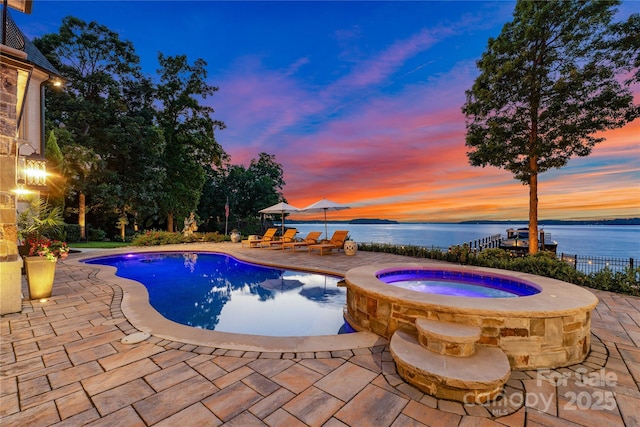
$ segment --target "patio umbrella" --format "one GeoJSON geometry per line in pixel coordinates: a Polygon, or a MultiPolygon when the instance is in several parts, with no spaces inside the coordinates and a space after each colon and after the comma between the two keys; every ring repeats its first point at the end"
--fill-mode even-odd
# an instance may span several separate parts
{"type": "Polygon", "coordinates": [[[327,231],[327,211],[336,211],[340,210],[349,209],[350,207],[346,205],[337,203],[329,200],[324,198],[300,210],[302,212],[324,212],[325,230],[325,235],[327,240],[329,237],[327,231]]]}
{"type": "Polygon", "coordinates": [[[300,209],[285,202],[281,202],[277,204],[263,209],[258,212],[268,214],[281,214],[282,218],[282,234],[284,234],[284,222],[285,224],[284,215],[287,213],[292,213],[299,212],[300,209]]]}

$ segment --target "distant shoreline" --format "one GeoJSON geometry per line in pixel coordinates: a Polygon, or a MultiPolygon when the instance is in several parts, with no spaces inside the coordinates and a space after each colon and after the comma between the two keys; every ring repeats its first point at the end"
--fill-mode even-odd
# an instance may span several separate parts
{"type": "MultiPolygon", "coordinates": [[[[373,219],[359,218],[361,219],[343,220],[328,220],[327,223],[336,224],[366,224],[370,225],[381,224],[470,224],[504,224],[508,225],[527,224],[528,220],[506,220],[502,221],[496,220],[475,220],[455,222],[406,221],[408,222],[380,219],[373,219]]],[[[539,220],[539,226],[554,225],[640,225],[640,218],[628,218],[626,219],[596,220],[539,220]]],[[[294,220],[286,219],[287,224],[304,223],[317,223],[324,224],[325,220],[294,220]]]]}
{"type": "MultiPolygon", "coordinates": [[[[640,225],[640,218],[629,218],[627,219],[597,220],[538,220],[539,224],[550,225],[640,225]]],[[[528,221],[493,221],[487,220],[485,221],[468,221],[458,222],[458,224],[499,224],[522,223],[528,223],[528,221]]]]}

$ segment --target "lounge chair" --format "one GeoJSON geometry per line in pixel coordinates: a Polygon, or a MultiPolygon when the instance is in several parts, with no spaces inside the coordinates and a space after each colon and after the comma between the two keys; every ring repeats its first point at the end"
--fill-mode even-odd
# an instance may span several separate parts
{"type": "Polygon", "coordinates": [[[297,247],[307,247],[310,245],[319,243],[318,239],[321,236],[322,232],[311,232],[303,239],[298,239],[292,242],[288,242],[283,244],[283,250],[290,247],[294,252],[297,247]]]}
{"type": "Polygon", "coordinates": [[[324,240],[317,244],[313,244],[308,246],[309,254],[314,250],[319,251],[320,255],[324,255],[325,251],[331,252],[335,249],[342,249],[348,234],[348,231],[344,230],[336,230],[330,240],[324,240]]]}
{"type": "Polygon", "coordinates": [[[284,248],[281,246],[285,243],[293,242],[297,233],[297,228],[291,228],[287,229],[281,239],[262,242],[260,243],[260,247],[265,247],[272,248],[275,246],[281,249],[284,248]]]}
{"type": "Polygon", "coordinates": [[[248,239],[246,240],[242,240],[242,248],[246,244],[251,248],[260,248],[261,243],[270,241],[275,240],[275,236],[277,232],[277,228],[269,228],[261,238],[252,240],[248,239]]]}

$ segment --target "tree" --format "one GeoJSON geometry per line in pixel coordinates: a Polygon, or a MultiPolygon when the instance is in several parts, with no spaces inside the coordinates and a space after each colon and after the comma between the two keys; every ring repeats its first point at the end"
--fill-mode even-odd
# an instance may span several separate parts
{"type": "Polygon", "coordinates": [[[63,171],[63,164],[64,158],[57,141],[57,137],[52,129],[49,133],[46,143],[45,150],[45,156],[47,163],[48,184],[49,190],[49,200],[55,205],[64,208],[64,199],[66,187],[65,179],[62,173],[63,171]]]}
{"type": "Polygon", "coordinates": [[[224,227],[220,225],[225,223],[225,204],[229,195],[226,186],[226,178],[229,165],[225,164],[220,167],[210,167],[205,170],[206,176],[197,210],[197,213],[202,222],[199,229],[202,231],[224,231],[224,227]]]}
{"type": "Polygon", "coordinates": [[[529,253],[534,254],[538,248],[538,175],[550,169],[564,167],[572,156],[588,156],[596,144],[602,142],[605,138],[593,136],[597,132],[620,127],[638,115],[631,92],[616,79],[621,68],[608,59],[610,46],[605,43],[617,1],[526,1],[520,0],[516,3],[513,22],[506,23],[497,39],[489,39],[487,49],[477,63],[480,72],[471,89],[466,91],[466,104],[461,108],[466,117],[466,146],[470,149],[467,155],[471,165],[484,167],[488,165],[506,169],[525,185],[529,185],[529,253]]]}
{"type": "Polygon", "coordinates": [[[229,201],[230,211],[229,223],[246,233],[259,231],[258,214],[259,210],[277,203],[281,200],[285,201],[282,194],[282,190],[285,184],[283,177],[283,168],[276,160],[275,156],[265,153],[260,153],[258,159],[252,159],[248,168],[241,165],[231,165],[225,162],[221,168],[211,168],[207,174],[207,178],[198,209],[199,216],[204,219],[208,228],[213,229],[216,222],[220,222],[224,214],[224,206],[227,200],[229,201]]]}
{"type": "Polygon", "coordinates": [[[157,122],[163,133],[166,143],[163,159],[163,166],[166,172],[166,176],[163,182],[163,192],[159,208],[167,215],[167,231],[174,231],[174,217],[179,216],[185,217],[197,208],[206,176],[206,170],[211,164],[220,166],[227,155],[215,139],[215,128],[224,129],[225,124],[210,117],[215,112],[212,107],[200,104],[200,100],[213,95],[219,88],[207,84],[206,62],[201,59],[196,60],[193,64],[189,64],[185,55],[169,57],[159,54],[160,73],[160,82],[157,87],[157,95],[160,105],[157,110],[157,122]]]}
{"type": "Polygon", "coordinates": [[[64,18],[58,33],[47,34],[33,41],[41,52],[45,52],[48,59],[69,82],[64,91],[53,92],[46,97],[48,115],[48,119],[55,124],[63,123],[76,138],[75,142],[95,149],[99,142],[101,133],[105,125],[111,121],[112,108],[118,104],[108,101],[121,93],[121,82],[125,80],[136,80],[140,75],[139,58],[130,42],[121,40],[118,34],[95,22],[87,23],[77,18],[69,16],[64,18]]]}
{"type": "Polygon", "coordinates": [[[614,24],[611,29],[613,37],[609,42],[609,46],[613,53],[612,59],[616,61],[623,70],[630,72],[630,76],[626,79],[625,83],[629,85],[633,83],[640,83],[640,36],[640,14],[633,14],[626,21],[614,24]]]}
{"type": "Polygon", "coordinates": [[[69,195],[78,206],[78,220],[84,237],[85,200],[89,200],[90,212],[114,223],[123,216],[145,215],[157,208],[156,201],[159,197],[164,174],[160,160],[164,149],[164,141],[154,121],[155,88],[150,79],[142,75],[138,58],[131,43],[120,39],[118,34],[95,22],[87,23],[75,17],[65,17],[58,34],[49,34],[33,41],[43,52],[47,52],[48,58],[69,81],[64,91],[47,95],[47,128],[58,130],[63,129],[70,135],[60,147],[69,158],[66,168],[71,185],[69,195]]]}
{"type": "Polygon", "coordinates": [[[159,207],[158,201],[163,195],[162,183],[166,175],[163,164],[165,141],[159,128],[153,124],[155,89],[149,79],[140,77],[136,80],[124,80],[121,84],[122,93],[118,96],[110,98],[109,102],[115,102],[122,105],[114,107],[112,121],[104,130],[105,140],[109,141],[111,149],[101,151],[100,188],[94,193],[94,203],[100,204],[103,210],[113,213],[121,225],[129,222],[122,219],[130,216],[134,217],[133,225],[137,228],[138,218],[157,214],[159,207]]]}
{"type": "Polygon", "coordinates": [[[252,158],[248,170],[250,178],[250,195],[254,204],[250,209],[254,209],[254,213],[259,210],[277,203],[282,200],[285,201],[282,193],[285,183],[283,177],[283,170],[282,165],[276,162],[275,156],[262,152],[257,160],[252,158]]]}
{"type": "Polygon", "coordinates": [[[100,157],[92,150],[83,146],[74,144],[68,144],[64,150],[64,155],[63,172],[68,184],[68,196],[75,199],[77,197],[77,206],[78,224],[80,227],[80,239],[86,240],[86,198],[87,188],[94,183],[93,174],[98,169],[100,162],[100,157]]]}

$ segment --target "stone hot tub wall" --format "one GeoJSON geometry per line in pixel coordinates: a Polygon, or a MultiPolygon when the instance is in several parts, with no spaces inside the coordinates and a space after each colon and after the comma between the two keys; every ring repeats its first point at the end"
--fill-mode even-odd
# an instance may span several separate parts
{"type": "Polygon", "coordinates": [[[512,369],[556,368],[582,362],[589,352],[590,346],[591,310],[597,305],[597,298],[589,291],[568,283],[523,273],[473,267],[427,264],[403,264],[359,267],[348,272],[345,278],[347,290],[347,302],[345,317],[356,330],[367,330],[389,339],[397,329],[417,334],[415,319],[420,318],[451,322],[480,327],[482,331],[479,345],[500,347],[508,356],[512,369]],[[470,272],[477,271],[533,284],[543,290],[535,296],[504,299],[451,297],[411,291],[386,284],[377,279],[376,273],[384,269],[407,269],[418,268],[433,269],[435,266],[439,269],[470,272]]]}

